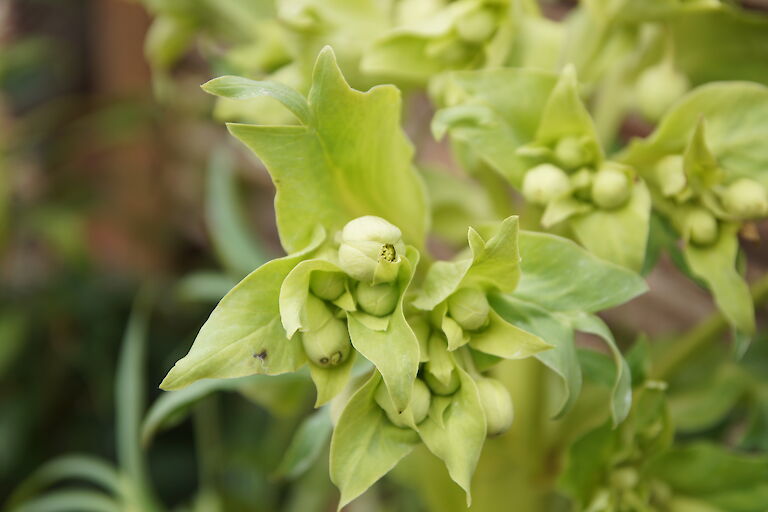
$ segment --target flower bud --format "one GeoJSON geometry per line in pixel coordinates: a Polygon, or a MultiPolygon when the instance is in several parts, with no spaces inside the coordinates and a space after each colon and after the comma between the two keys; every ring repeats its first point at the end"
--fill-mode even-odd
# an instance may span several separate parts
{"type": "Polygon", "coordinates": [[[398,427],[405,428],[409,427],[404,417],[409,410],[412,415],[414,423],[418,425],[427,418],[431,400],[431,394],[426,384],[418,378],[414,381],[414,385],[410,402],[403,414],[399,414],[393,403],[385,385],[381,383],[375,392],[375,401],[384,411],[391,422],[398,427]]]}
{"type": "Polygon", "coordinates": [[[529,170],[525,175],[523,181],[522,192],[527,201],[535,204],[544,205],[555,199],[568,194],[571,189],[570,181],[566,173],[561,169],[551,164],[544,163],[537,166],[529,170]]]}
{"type": "Polygon", "coordinates": [[[560,138],[555,147],[555,156],[558,162],[564,167],[570,169],[576,169],[586,164],[590,160],[590,156],[589,152],[583,143],[578,137],[572,136],[560,138]]]}
{"type": "Polygon", "coordinates": [[[311,273],[310,284],[310,291],[316,296],[324,300],[333,301],[343,294],[345,290],[346,277],[342,273],[326,271],[316,270],[311,273]]]}
{"type": "Polygon", "coordinates": [[[614,470],[610,476],[610,480],[612,487],[619,489],[631,490],[636,488],[639,482],[639,476],[637,470],[631,467],[624,467],[614,470]]]}
{"type": "Polygon", "coordinates": [[[621,206],[627,202],[631,192],[631,184],[628,175],[620,169],[608,164],[600,169],[594,176],[591,192],[593,202],[602,209],[613,209],[621,206]]]}
{"type": "Polygon", "coordinates": [[[302,328],[301,339],[305,354],[312,363],[323,367],[336,366],[345,360],[350,352],[351,344],[345,322],[335,317],[323,301],[309,294],[302,314],[302,328]]]}
{"type": "Polygon", "coordinates": [[[383,316],[388,315],[393,312],[399,298],[399,288],[393,284],[387,283],[383,283],[375,285],[370,285],[364,282],[360,282],[356,288],[355,295],[358,304],[363,311],[375,316],[383,316]]]}
{"type": "Polygon", "coordinates": [[[742,219],[752,219],[766,216],[768,213],[768,199],[765,188],[759,183],[753,180],[745,178],[740,178],[729,185],[722,197],[723,203],[726,210],[731,214],[742,219]]]}
{"type": "Polygon", "coordinates": [[[485,413],[487,428],[487,434],[490,436],[500,435],[509,429],[513,421],[513,407],[511,398],[507,390],[500,381],[490,378],[480,378],[476,383],[478,390],[481,404],[485,413]]]}
{"type": "Polygon", "coordinates": [[[447,349],[447,343],[441,335],[435,332],[430,337],[428,341],[428,346],[429,360],[424,364],[424,368],[423,376],[432,393],[445,396],[453,394],[460,387],[460,378],[447,349]]]}
{"type": "Polygon", "coordinates": [[[382,218],[373,216],[365,216],[350,221],[343,229],[341,235],[341,244],[339,250],[339,260],[341,268],[350,276],[360,281],[373,284],[392,281],[396,278],[405,248],[400,230],[396,227],[382,218]]]}
{"type": "Polygon", "coordinates": [[[485,292],[479,289],[473,288],[461,288],[449,297],[447,303],[449,315],[465,330],[476,330],[484,326],[487,322],[490,311],[490,307],[485,292]]]}
{"type": "Polygon", "coordinates": [[[656,163],[654,171],[662,193],[666,197],[674,196],[682,192],[685,188],[687,184],[687,180],[684,169],[684,160],[682,155],[672,154],[664,157],[656,163]]]}
{"type": "Polygon", "coordinates": [[[663,63],[647,69],[640,75],[636,87],[636,94],[638,107],[643,116],[652,121],[658,121],[675,102],[689,90],[690,84],[686,76],[675,70],[670,63],[663,63]]]}
{"type": "Polygon", "coordinates": [[[458,34],[461,39],[469,43],[479,44],[487,40],[492,36],[496,29],[496,17],[491,9],[485,8],[479,8],[460,18],[455,26],[458,34]]]}
{"type": "Polygon", "coordinates": [[[704,246],[713,244],[717,240],[718,234],[718,227],[717,222],[713,215],[706,209],[699,207],[694,207],[685,214],[683,226],[683,235],[695,244],[704,246]]]}
{"type": "Polygon", "coordinates": [[[589,168],[583,167],[569,177],[574,196],[579,199],[587,201],[591,200],[591,190],[594,172],[589,168]]]}

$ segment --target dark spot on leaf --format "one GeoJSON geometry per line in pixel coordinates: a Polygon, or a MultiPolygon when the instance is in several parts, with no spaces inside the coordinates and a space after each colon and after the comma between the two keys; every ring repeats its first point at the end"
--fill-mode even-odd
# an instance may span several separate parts
{"type": "Polygon", "coordinates": [[[259,359],[263,361],[264,360],[267,358],[267,353],[266,349],[264,349],[260,352],[256,353],[253,354],[253,357],[259,359]]]}

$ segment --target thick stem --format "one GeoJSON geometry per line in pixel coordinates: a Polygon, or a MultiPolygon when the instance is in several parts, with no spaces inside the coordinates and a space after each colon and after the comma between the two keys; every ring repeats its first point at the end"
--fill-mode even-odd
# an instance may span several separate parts
{"type": "MultiPolygon", "coordinates": [[[[660,380],[666,379],[698,352],[700,348],[725,332],[728,327],[728,323],[722,312],[717,312],[696,326],[670,347],[654,365],[653,378],[660,380]]],[[[765,274],[751,286],[751,293],[755,306],[763,305],[768,299],[768,274],[765,274]]]]}

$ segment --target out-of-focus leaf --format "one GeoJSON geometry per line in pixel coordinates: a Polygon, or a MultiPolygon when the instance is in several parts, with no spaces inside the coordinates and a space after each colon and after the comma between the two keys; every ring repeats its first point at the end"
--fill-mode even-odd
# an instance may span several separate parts
{"type": "Polygon", "coordinates": [[[188,274],[180,279],[176,285],[176,294],[180,301],[196,302],[218,303],[224,295],[238,283],[230,277],[222,273],[201,271],[188,274]]]}
{"type": "Polygon", "coordinates": [[[88,490],[61,490],[51,492],[22,504],[10,512],[121,512],[124,508],[112,498],[100,492],[88,490]]]}
{"type": "Polygon", "coordinates": [[[206,220],[213,245],[224,266],[238,277],[246,275],[267,261],[267,256],[247,225],[241,203],[238,195],[236,177],[230,152],[224,148],[219,148],[212,155],[208,169],[206,208],[206,220]]]}
{"type": "Polygon", "coordinates": [[[276,472],[277,476],[294,479],[305,472],[315,461],[323,450],[330,437],[332,428],[330,413],[328,407],[323,407],[304,420],[295,434],[276,472]]]}

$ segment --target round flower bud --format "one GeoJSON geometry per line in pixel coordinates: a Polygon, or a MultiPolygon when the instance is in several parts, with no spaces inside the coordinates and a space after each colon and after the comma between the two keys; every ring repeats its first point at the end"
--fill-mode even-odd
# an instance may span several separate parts
{"type": "Polygon", "coordinates": [[[476,330],[484,326],[487,322],[490,311],[490,307],[485,292],[479,289],[473,288],[461,288],[449,297],[447,303],[449,315],[465,330],[476,330]]]}
{"type": "Polygon", "coordinates": [[[349,221],[342,231],[339,252],[339,260],[341,268],[350,276],[360,281],[370,283],[390,282],[396,278],[401,261],[401,255],[405,254],[405,246],[402,240],[401,231],[396,227],[382,218],[373,216],[365,216],[349,221]]]}
{"type": "Polygon", "coordinates": [[[348,357],[351,347],[346,323],[338,318],[333,317],[318,330],[308,331],[301,333],[302,339],[302,343],[306,356],[315,364],[319,366],[326,367],[335,366],[343,362],[348,357]]]}
{"type": "Polygon", "coordinates": [[[511,398],[509,393],[500,381],[490,378],[480,378],[476,383],[478,390],[481,404],[485,413],[487,428],[487,434],[490,436],[500,435],[509,429],[513,421],[513,407],[511,398]]]}
{"type": "Polygon", "coordinates": [[[375,316],[383,316],[388,315],[393,312],[399,298],[399,288],[393,284],[387,283],[383,283],[375,285],[370,285],[364,282],[360,282],[356,288],[355,295],[358,304],[363,311],[375,316]]]}
{"type": "Polygon", "coordinates": [[[637,470],[631,467],[622,467],[624,468],[619,468],[613,471],[610,477],[611,485],[615,488],[628,490],[635,489],[639,482],[639,476],[637,470]]]}
{"type": "Polygon", "coordinates": [[[590,157],[589,153],[580,139],[574,136],[560,138],[555,147],[555,156],[559,163],[566,168],[571,169],[575,169],[581,167],[589,161],[590,157]]]}
{"type": "Polygon", "coordinates": [[[469,43],[479,44],[487,40],[492,36],[496,29],[496,17],[491,9],[485,8],[479,8],[460,18],[457,23],[456,27],[459,37],[463,40],[469,43]]]}
{"type": "Polygon", "coordinates": [[[717,222],[713,215],[706,209],[699,207],[695,207],[686,213],[684,218],[683,231],[684,235],[694,244],[704,246],[713,244],[717,240],[718,234],[718,229],[717,222]]]}
{"type": "Polygon", "coordinates": [[[753,180],[745,178],[740,178],[729,185],[722,197],[723,203],[725,208],[730,214],[743,219],[749,219],[763,217],[768,214],[768,199],[765,188],[759,183],[753,180]]]}
{"type": "Polygon", "coordinates": [[[587,201],[591,199],[591,190],[593,179],[593,172],[590,168],[584,167],[573,173],[570,177],[571,186],[575,197],[579,199],[587,201]]]}
{"type": "MultiPolygon", "coordinates": [[[[428,413],[431,400],[431,394],[426,384],[421,380],[417,378],[414,382],[410,403],[404,412],[410,411],[413,417],[414,423],[417,425],[426,419],[428,413]]],[[[391,422],[398,427],[405,428],[409,427],[402,414],[398,414],[385,385],[382,382],[377,389],[375,395],[375,401],[384,411],[391,422]]]]}
{"type": "Polygon", "coordinates": [[[302,328],[301,339],[305,354],[316,365],[326,367],[338,365],[346,359],[351,347],[347,327],[344,321],[336,318],[324,302],[310,294],[302,311],[302,328]]]}
{"type": "Polygon", "coordinates": [[[643,116],[652,121],[658,121],[676,101],[687,92],[690,87],[690,83],[685,75],[677,71],[667,62],[662,64],[649,68],[640,75],[636,87],[636,94],[638,107],[643,116]]]}
{"type": "Polygon", "coordinates": [[[591,192],[593,202],[602,209],[614,209],[626,203],[631,193],[630,181],[626,173],[621,170],[607,164],[599,170],[595,175],[593,180],[591,192]]]}
{"type": "Polygon", "coordinates": [[[687,180],[684,169],[684,160],[682,155],[673,154],[665,156],[656,163],[655,168],[655,175],[660,187],[662,194],[667,197],[673,196],[682,192],[685,188],[687,184],[687,180]]]}
{"type": "Polygon", "coordinates": [[[523,181],[522,192],[527,201],[540,205],[545,205],[557,198],[566,195],[571,191],[571,187],[569,179],[566,173],[561,169],[551,164],[544,163],[537,166],[529,170],[525,175],[523,181]]]}
{"type": "Polygon", "coordinates": [[[311,273],[310,282],[310,291],[316,296],[325,300],[332,301],[336,299],[344,293],[345,287],[346,277],[342,274],[338,272],[333,272],[316,270],[311,273]]]}

